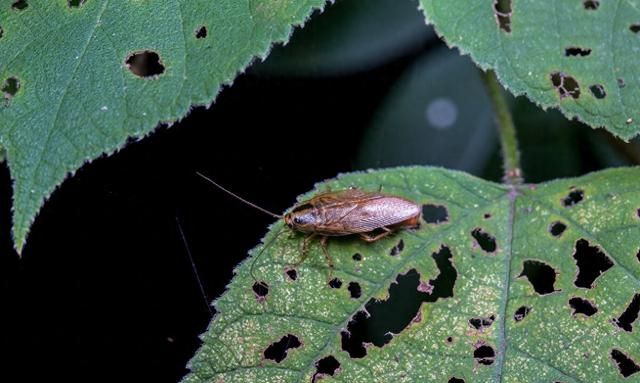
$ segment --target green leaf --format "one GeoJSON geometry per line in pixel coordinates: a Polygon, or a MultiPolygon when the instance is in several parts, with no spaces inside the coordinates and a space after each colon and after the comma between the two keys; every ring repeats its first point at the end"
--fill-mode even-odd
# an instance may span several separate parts
{"type": "Polygon", "coordinates": [[[428,21],[434,24],[437,32],[451,45],[470,55],[483,68],[493,68],[503,84],[516,95],[524,94],[543,107],[557,107],[569,118],[576,117],[594,127],[603,127],[623,139],[629,139],[640,133],[640,77],[636,57],[640,44],[640,0],[601,1],[587,0],[564,1],[488,0],[458,0],[444,1],[420,0],[428,21]]]}
{"type": "Polygon", "coordinates": [[[0,1],[0,83],[4,100],[0,100],[0,146],[6,149],[6,157],[14,181],[13,216],[15,246],[19,250],[23,247],[29,227],[44,201],[63,179],[88,161],[121,148],[130,137],[140,138],[152,131],[159,122],[170,123],[186,115],[192,105],[209,105],[223,84],[228,84],[257,56],[265,57],[272,44],[288,39],[293,25],[302,24],[313,9],[323,7],[326,0],[307,0],[131,1],[125,3],[107,0],[75,1],[0,1]]]}
{"type": "Polygon", "coordinates": [[[290,233],[279,220],[247,261],[237,268],[235,277],[224,294],[214,303],[217,313],[203,337],[203,345],[190,363],[191,372],[183,382],[318,382],[321,369],[323,381],[362,382],[456,382],[453,377],[470,382],[640,382],[640,373],[631,374],[640,363],[640,322],[636,319],[640,304],[640,183],[640,168],[617,168],[581,177],[513,188],[484,181],[463,173],[435,168],[416,167],[347,174],[319,186],[302,200],[328,188],[337,190],[351,186],[401,195],[425,206],[425,221],[417,231],[406,230],[370,244],[352,237],[330,238],[328,250],[336,267],[328,269],[319,244],[313,243],[304,262],[300,259],[302,235],[290,233]]]}

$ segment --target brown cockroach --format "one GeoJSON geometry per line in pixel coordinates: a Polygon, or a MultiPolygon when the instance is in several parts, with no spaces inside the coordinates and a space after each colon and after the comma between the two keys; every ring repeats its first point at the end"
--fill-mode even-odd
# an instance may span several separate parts
{"type": "Polygon", "coordinates": [[[356,235],[367,242],[374,242],[392,233],[405,229],[414,229],[419,227],[422,213],[421,205],[406,198],[380,192],[368,192],[353,187],[345,190],[324,192],[298,203],[287,213],[280,216],[242,198],[218,184],[211,179],[198,172],[197,174],[215,186],[243,202],[267,214],[279,219],[283,219],[287,227],[293,231],[307,234],[303,242],[301,262],[305,259],[310,242],[315,238],[319,238],[324,255],[330,267],[334,267],[327,248],[327,241],[329,237],[356,235]]]}

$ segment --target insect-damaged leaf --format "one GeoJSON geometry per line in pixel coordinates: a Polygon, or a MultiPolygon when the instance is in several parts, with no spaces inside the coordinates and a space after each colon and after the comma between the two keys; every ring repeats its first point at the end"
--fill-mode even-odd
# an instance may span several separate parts
{"type": "Polygon", "coordinates": [[[415,231],[404,231],[369,244],[355,238],[331,238],[328,248],[336,268],[329,270],[319,244],[312,244],[307,258],[300,263],[302,235],[278,234],[285,229],[281,221],[274,223],[263,244],[252,251],[253,256],[239,266],[227,292],[214,303],[218,313],[203,336],[203,346],[190,363],[191,371],[184,382],[313,382],[322,381],[361,382],[622,382],[640,378],[640,345],[637,297],[640,290],[640,183],[640,168],[614,169],[576,178],[514,188],[487,182],[459,172],[430,168],[402,168],[346,175],[320,185],[303,199],[327,188],[338,190],[351,186],[403,196],[421,204],[447,207],[447,221],[424,223],[415,231]],[[496,247],[484,248],[473,233],[484,233],[496,247]],[[276,347],[287,348],[278,361],[265,357],[276,347]],[[578,189],[582,194],[581,200],[568,206],[563,201],[578,189]],[[253,288],[257,282],[268,285],[268,292],[258,297],[253,288]],[[256,253],[265,250],[254,266],[255,282],[248,273],[256,253]],[[557,221],[565,225],[561,236],[550,229],[557,221]],[[360,293],[355,297],[349,287],[357,284],[360,293]],[[295,281],[287,275],[293,267],[296,271],[295,281]],[[284,346],[283,339],[296,339],[284,346]]]}
{"type": "Polygon", "coordinates": [[[494,69],[502,83],[516,95],[526,94],[530,99],[544,107],[558,107],[567,117],[576,117],[594,127],[603,127],[621,138],[628,139],[640,134],[640,82],[638,74],[637,52],[640,48],[640,0],[599,1],[587,0],[553,0],[541,1],[519,0],[420,0],[427,20],[435,25],[437,33],[443,37],[449,45],[458,47],[463,53],[468,53],[481,67],[494,69]]]}
{"type": "Polygon", "coordinates": [[[248,0],[126,1],[93,0],[89,1],[8,0],[0,2],[0,144],[5,150],[13,181],[14,236],[16,248],[22,249],[30,225],[45,199],[64,178],[86,162],[122,147],[129,137],[143,137],[161,122],[171,122],[184,116],[192,105],[209,105],[223,84],[231,83],[238,72],[247,66],[254,56],[265,56],[273,43],[287,40],[294,25],[303,23],[313,9],[324,6],[325,0],[248,0]]]}

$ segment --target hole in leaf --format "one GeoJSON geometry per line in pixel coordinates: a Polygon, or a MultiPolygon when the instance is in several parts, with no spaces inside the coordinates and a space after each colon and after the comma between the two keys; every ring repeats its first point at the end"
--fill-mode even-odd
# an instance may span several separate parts
{"type": "Polygon", "coordinates": [[[390,256],[395,256],[399,254],[404,248],[404,243],[402,239],[400,239],[400,240],[390,251],[390,256]]]}
{"type": "Polygon", "coordinates": [[[453,342],[453,338],[450,336],[446,338],[446,342],[448,343],[452,343],[453,342]]]}
{"type": "Polygon", "coordinates": [[[629,28],[631,32],[635,33],[639,33],[640,31],[640,24],[632,24],[629,28]]]}
{"type": "Polygon", "coordinates": [[[0,38],[2,38],[4,34],[4,31],[2,27],[0,25],[0,38]]]}
{"type": "Polygon", "coordinates": [[[564,207],[569,207],[575,205],[580,202],[584,199],[584,191],[580,189],[577,189],[570,191],[570,193],[564,198],[562,202],[564,207]]]}
{"type": "Polygon", "coordinates": [[[633,332],[633,323],[637,320],[640,313],[640,294],[635,294],[632,300],[625,310],[620,316],[619,318],[613,320],[613,323],[620,328],[628,332],[633,332]]]}
{"type": "Polygon", "coordinates": [[[575,99],[578,99],[580,95],[580,90],[578,82],[572,77],[562,72],[553,72],[550,76],[553,85],[559,93],[560,99],[570,96],[575,99]]]}
{"type": "Polygon", "coordinates": [[[297,278],[297,271],[294,269],[289,269],[285,271],[285,272],[287,276],[290,280],[295,281],[297,278]]]}
{"type": "Polygon", "coordinates": [[[618,87],[621,88],[625,87],[626,83],[625,85],[625,80],[622,78],[618,78],[617,81],[618,87]]]}
{"type": "Polygon", "coordinates": [[[552,223],[549,229],[549,231],[553,236],[557,237],[561,236],[566,229],[567,227],[564,223],[557,221],[553,223],[552,223]]]}
{"type": "Polygon", "coordinates": [[[74,7],[76,8],[81,6],[85,4],[86,2],[86,0],[68,0],[68,3],[69,7],[74,7]]]}
{"type": "Polygon", "coordinates": [[[606,97],[606,92],[603,85],[599,84],[596,84],[589,87],[589,88],[594,97],[598,99],[602,99],[606,97]]]}
{"type": "Polygon", "coordinates": [[[621,351],[617,349],[612,349],[611,354],[612,359],[614,360],[621,375],[626,378],[640,371],[640,366],[627,355],[621,351]]]}
{"type": "Polygon", "coordinates": [[[337,278],[333,278],[333,279],[328,282],[330,283],[328,283],[331,288],[338,289],[342,286],[342,282],[341,280],[337,278]]]}
{"type": "Polygon", "coordinates": [[[436,302],[438,299],[452,297],[457,273],[451,262],[452,255],[448,247],[442,246],[440,250],[432,255],[439,270],[438,276],[428,282],[433,287],[429,293],[419,291],[420,275],[414,268],[403,275],[399,275],[394,283],[389,286],[389,299],[383,300],[371,299],[365,304],[365,308],[354,315],[347,327],[341,334],[342,340],[342,349],[348,352],[352,358],[361,358],[366,356],[365,343],[370,343],[378,347],[382,347],[392,339],[393,334],[399,334],[415,319],[423,302],[430,303],[436,302]]]}
{"type": "Polygon", "coordinates": [[[543,262],[532,260],[526,260],[523,265],[523,270],[519,276],[520,277],[525,276],[532,285],[537,294],[543,295],[553,293],[555,290],[554,286],[556,279],[556,271],[549,265],[543,262]]]}
{"type": "Polygon", "coordinates": [[[196,30],[195,37],[198,39],[202,39],[207,37],[208,32],[206,26],[202,26],[196,30]]]}
{"type": "Polygon", "coordinates": [[[361,293],[362,293],[360,284],[356,282],[350,282],[348,286],[348,291],[349,291],[352,298],[357,299],[361,297],[361,293]]]}
{"type": "Polygon", "coordinates": [[[266,282],[262,281],[254,283],[252,288],[257,297],[262,298],[266,297],[269,291],[269,288],[266,282]]]}
{"type": "Polygon", "coordinates": [[[576,99],[580,97],[580,91],[578,82],[573,77],[569,76],[568,76],[564,78],[564,87],[571,96],[576,99]]]}
{"type": "Polygon", "coordinates": [[[443,222],[448,222],[448,212],[445,206],[439,205],[429,204],[425,204],[422,208],[422,214],[424,219],[427,223],[434,224],[439,224],[443,222]]]}
{"type": "Polygon", "coordinates": [[[493,364],[495,357],[495,353],[494,349],[490,346],[485,344],[478,344],[475,349],[473,355],[475,360],[479,363],[485,365],[489,365],[493,364]]]}
{"type": "Polygon", "coordinates": [[[469,324],[474,328],[477,330],[481,331],[491,326],[495,319],[495,315],[491,315],[491,316],[484,318],[473,318],[469,319],[469,324]]]}
{"type": "Polygon", "coordinates": [[[158,54],[153,51],[146,50],[144,51],[140,51],[130,54],[125,61],[127,68],[135,75],[146,78],[158,76],[164,72],[165,68],[158,54]]]}
{"type": "Polygon", "coordinates": [[[442,246],[439,252],[432,254],[439,272],[436,278],[429,281],[429,285],[433,287],[430,290],[429,296],[423,302],[434,302],[441,298],[446,298],[453,297],[453,291],[457,277],[457,272],[451,261],[452,255],[450,250],[447,246],[442,246]]]}
{"type": "Polygon", "coordinates": [[[493,216],[489,213],[485,213],[483,217],[485,218],[483,219],[489,219],[493,216]]]}
{"type": "Polygon", "coordinates": [[[352,259],[355,261],[361,261],[362,259],[362,255],[360,253],[356,253],[352,255],[352,259]]]}
{"type": "Polygon", "coordinates": [[[511,32],[511,15],[512,10],[511,5],[511,0],[494,0],[494,12],[499,28],[503,31],[507,33],[511,32]]]}
{"type": "Polygon", "coordinates": [[[594,315],[598,310],[593,303],[586,299],[578,297],[574,297],[569,300],[569,304],[573,311],[572,315],[582,314],[588,317],[594,315]]]}
{"type": "Polygon", "coordinates": [[[339,362],[334,356],[330,355],[320,360],[315,364],[316,368],[316,371],[313,376],[312,381],[314,383],[318,380],[325,376],[334,376],[340,367],[339,362]]]}
{"type": "Polygon", "coordinates": [[[582,57],[590,55],[592,50],[588,48],[584,48],[572,46],[573,47],[569,47],[565,48],[565,55],[568,56],[582,56],[582,57]]]}
{"type": "Polygon", "coordinates": [[[609,257],[597,246],[592,246],[584,239],[580,239],[576,242],[574,256],[578,269],[578,273],[574,283],[578,287],[590,289],[597,278],[613,266],[613,263],[609,257]]]}
{"type": "Polygon", "coordinates": [[[598,9],[599,5],[599,1],[595,0],[585,0],[583,3],[584,8],[588,10],[594,10],[598,9]]]}
{"type": "Polygon", "coordinates": [[[640,250],[638,250],[638,253],[636,255],[637,258],[640,263],[640,250]]]}
{"type": "Polygon", "coordinates": [[[26,0],[17,0],[19,1],[14,1],[12,4],[12,8],[16,10],[23,10],[27,8],[28,6],[28,4],[26,0]]]}
{"type": "Polygon", "coordinates": [[[526,306],[522,306],[518,308],[514,314],[514,319],[517,323],[521,321],[530,313],[531,309],[531,308],[526,306]]]}
{"type": "Polygon", "coordinates": [[[288,333],[287,335],[282,337],[278,342],[275,342],[268,346],[263,353],[265,359],[274,360],[277,364],[284,360],[287,356],[289,349],[301,347],[301,343],[297,337],[288,333]]]}
{"type": "Polygon", "coordinates": [[[15,77],[11,77],[7,79],[6,78],[5,82],[0,90],[4,93],[3,94],[5,100],[9,100],[18,92],[20,88],[20,84],[19,80],[15,77]]]}
{"type": "Polygon", "coordinates": [[[640,207],[639,209],[637,209],[636,213],[637,215],[639,219],[640,217],[640,207]]]}
{"type": "Polygon", "coordinates": [[[454,377],[451,377],[448,381],[448,383],[465,383],[465,380],[463,379],[458,378],[454,377]]]}
{"type": "Polygon", "coordinates": [[[475,228],[471,233],[473,237],[481,248],[483,250],[489,253],[495,252],[497,248],[495,237],[485,232],[480,228],[475,228]]]}

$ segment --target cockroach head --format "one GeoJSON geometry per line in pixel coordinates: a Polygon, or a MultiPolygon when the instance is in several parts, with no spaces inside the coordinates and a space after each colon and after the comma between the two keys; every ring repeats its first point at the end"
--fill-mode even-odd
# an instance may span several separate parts
{"type": "Polygon", "coordinates": [[[288,213],[283,216],[283,217],[285,224],[291,229],[295,228],[294,227],[293,224],[293,220],[291,216],[291,213],[288,213]]]}
{"type": "Polygon", "coordinates": [[[315,214],[312,212],[307,211],[303,212],[297,212],[293,211],[284,215],[284,219],[285,223],[290,229],[294,230],[303,231],[307,231],[304,229],[311,227],[315,225],[317,220],[315,214]]]}
{"type": "Polygon", "coordinates": [[[284,215],[284,219],[285,223],[290,229],[294,229],[299,225],[300,221],[296,213],[288,213],[284,215]]]}

